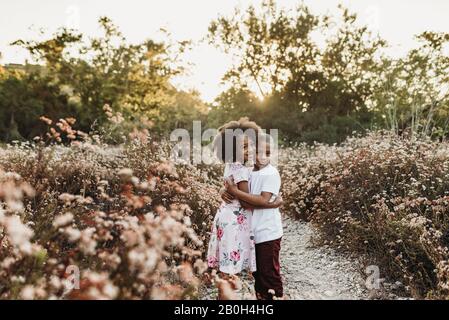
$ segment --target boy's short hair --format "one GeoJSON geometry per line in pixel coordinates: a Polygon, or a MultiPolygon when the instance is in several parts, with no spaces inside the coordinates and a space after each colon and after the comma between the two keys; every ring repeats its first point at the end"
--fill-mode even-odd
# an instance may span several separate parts
{"type": "Polygon", "coordinates": [[[273,144],[273,137],[269,134],[263,133],[265,132],[260,131],[260,132],[256,137],[255,145],[256,147],[256,152],[258,153],[261,151],[265,151],[265,154],[267,149],[268,148],[264,148],[264,150],[261,150],[262,148],[260,144],[265,142],[265,146],[269,145],[268,146],[270,150],[271,151],[273,144]]]}
{"type": "Polygon", "coordinates": [[[254,133],[247,136],[256,143],[257,137],[261,131],[261,128],[254,122],[245,117],[238,120],[227,123],[220,128],[218,134],[215,138],[213,144],[215,152],[218,158],[224,163],[235,162],[237,161],[237,147],[238,143],[237,138],[241,137],[245,135],[245,133],[254,133]],[[232,145],[228,144],[232,143],[232,145]]]}

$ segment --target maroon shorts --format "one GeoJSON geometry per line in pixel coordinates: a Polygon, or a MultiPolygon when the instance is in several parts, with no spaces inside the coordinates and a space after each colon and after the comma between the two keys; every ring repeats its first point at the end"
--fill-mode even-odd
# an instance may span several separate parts
{"type": "Polygon", "coordinates": [[[280,265],[279,256],[281,243],[281,239],[256,244],[256,261],[257,271],[253,273],[255,280],[255,288],[258,299],[267,300],[273,300],[273,295],[268,291],[273,290],[276,297],[283,297],[283,288],[282,279],[280,273],[280,265]]]}

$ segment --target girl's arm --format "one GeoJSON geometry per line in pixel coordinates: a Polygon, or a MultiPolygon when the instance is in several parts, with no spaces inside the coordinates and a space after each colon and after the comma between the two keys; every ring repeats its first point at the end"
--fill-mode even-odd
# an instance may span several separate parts
{"type": "Polygon", "coordinates": [[[271,196],[272,198],[272,193],[266,192],[262,192],[261,195],[253,195],[249,193],[248,181],[241,181],[238,185],[234,184],[232,180],[226,180],[225,185],[227,192],[231,194],[238,199],[244,208],[253,208],[257,209],[270,208],[278,208],[282,203],[282,198],[278,198],[275,202],[270,202],[271,196]]]}
{"type": "MultiPolygon", "coordinates": [[[[249,193],[249,186],[248,181],[242,181],[237,184],[237,186],[238,190],[243,192],[245,193],[249,193]]],[[[242,207],[246,209],[252,209],[255,207],[253,206],[252,206],[248,203],[237,198],[239,201],[242,207]]],[[[236,198],[235,196],[231,194],[234,198],[236,198]]],[[[227,189],[226,191],[229,193],[229,192],[227,189]]]]}

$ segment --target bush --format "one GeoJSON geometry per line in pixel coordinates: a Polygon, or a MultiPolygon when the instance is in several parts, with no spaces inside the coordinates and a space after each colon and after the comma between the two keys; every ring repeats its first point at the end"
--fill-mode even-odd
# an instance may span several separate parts
{"type": "Polygon", "coordinates": [[[206,236],[218,202],[218,184],[204,177],[210,173],[195,168],[173,165],[166,156],[167,146],[142,135],[125,145],[113,147],[78,141],[66,146],[56,144],[28,143],[10,146],[0,152],[0,299],[45,299],[54,298],[77,299],[164,299],[197,298],[201,277],[207,266],[202,260],[206,236]],[[79,269],[81,273],[79,290],[71,290],[74,272],[79,269]]]}
{"type": "Polygon", "coordinates": [[[437,143],[429,141],[412,141],[387,133],[372,133],[363,138],[350,138],[340,147],[317,145],[310,148],[289,149],[284,152],[281,169],[284,179],[283,183],[287,209],[298,217],[310,220],[322,231],[324,241],[342,249],[362,254],[381,268],[381,273],[392,279],[401,279],[408,294],[416,298],[449,298],[448,260],[449,256],[448,246],[449,224],[448,206],[449,200],[449,145],[445,143],[437,143]]]}

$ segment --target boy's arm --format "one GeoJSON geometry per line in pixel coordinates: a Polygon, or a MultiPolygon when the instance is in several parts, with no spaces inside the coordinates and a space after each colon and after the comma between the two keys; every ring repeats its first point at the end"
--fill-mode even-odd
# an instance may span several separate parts
{"type": "Polygon", "coordinates": [[[248,182],[241,182],[237,185],[231,180],[226,180],[225,185],[227,192],[231,194],[238,199],[241,203],[243,207],[248,208],[275,208],[279,207],[282,203],[282,198],[276,199],[278,200],[274,202],[270,202],[273,193],[266,192],[262,192],[261,195],[254,195],[249,193],[248,182]]]}
{"type": "MultiPolygon", "coordinates": [[[[220,195],[222,199],[225,203],[230,203],[236,199],[239,200],[240,203],[243,208],[251,210],[253,209],[257,209],[262,208],[250,204],[242,200],[238,199],[227,191],[226,188],[222,188],[224,189],[220,190],[220,195]]],[[[243,181],[238,183],[238,188],[244,192],[250,193],[249,192],[249,187],[247,181],[243,181]]],[[[271,207],[275,208],[279,206],[282,202],[282,198],[278,199],[278,197],[275,202],[271,203],[271,207]]]]}

